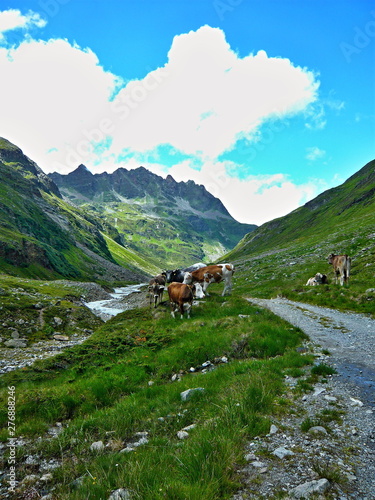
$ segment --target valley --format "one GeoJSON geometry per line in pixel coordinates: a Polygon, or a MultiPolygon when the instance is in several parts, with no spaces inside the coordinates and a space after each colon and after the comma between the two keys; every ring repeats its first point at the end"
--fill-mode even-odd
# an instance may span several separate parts
{"type": "MultiPolygon", "coordinates": [[[[93,175],[81,165],[70,179],[64,175],[59,187],[13,145],[3,139],[0,143],[0,300],[0,350],[6,354],[0,381],[2,403],[0,409],[1,494],[4,498],[58,500],[141,498],[147,500],[205,499],[288,498],[294,489],[309,481],[324,482],[323,499],[348,499],[371,498],[372,481],[359,471],[372,462],[374,400],[364,398],[339,377],[333,337],[340,332],[348,342],[350,333],[336,330],[322,315],[315,324],[332,341],[329,346],[299,325],[280,318],[262,306],[261,300],[294,301],[363,316],[375,320],[375,213],[374,209],[375,161],[368,163],[342,185],[328,191],[284,217],[254,228],[237,227],[218,201],[202,191],[202,187],[169,179],[164,192],[164,180],[145,171],[119,172],[114,177],[93,175]],[[194,303],[190,321],[171,318],[166,291],[161,305],[151,309],[144,289],[123,298],[127,309],[103,321],[86,304],[109,299],[118,287],[137,287],[162,270],[210,259],[235,264],[232,295],[221,296],[223,284],[213,284],[209,296],[194,303]],[[7,405],[10,387],[14,388],[15,406],[15,488],[9,487],[7,405]],[[326,257],[332,252],[351,255],[352,269],[349,286],[336,285],[326,257]],[[328,284],[310,287],[305,282],[318,271],[327,275],[328,284]],[[274,448],[293,444],[293,456],[281,459],[273,455],[274,448]],[[121,194],[120,181],[132,187],[132,196],[121,194]],[[322,435],[308,433],[313,426],[325,427],[322,435]],[[24,349],[33,363],[18,361],[24,349]],[[329,399],[314,397],[321,388],[329,399]],[[157,197],[150,197],[150,188],[157,189],[157,197]],[[351,397],[363,404],[352,407],[351,397]],[[274,434],[270,433],[271,425],[278,427],[274,434]],[[140,176],[138,183],[128,176],[140,176]],[[51,356],[42,356],[41,347],[51,356]]],[[[368,337],[361,339],[361,350],[372,349],[368,337]]],[[[350,339],[355,350],[356,337],[350,339]]]]}

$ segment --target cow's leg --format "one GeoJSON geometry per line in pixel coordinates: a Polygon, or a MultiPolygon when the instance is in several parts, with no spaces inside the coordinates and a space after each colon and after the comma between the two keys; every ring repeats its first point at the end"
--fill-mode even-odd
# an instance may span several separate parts
{"type": "MultiPolygon", "coordinates": [[[[187,314],[187,318],[190,319],[190,313],[192,305],[191,303],[185,303],[183,307],[187,314]]],[[[182,315],[181,317],[183,317],[182,315]]]]}
{"type": "Polygon", "coordinates": [[[172,302],[170,302],[170,306],[171,312],[172,317],[175,318],[175,314],[174,310],[175,308],[175,304],[172,302]]]}
{"type": "Polygon", "coordinates": [[[231,279],[228,279],[224,281],[224,289],[222,295],[223,296],[227,294],[230,295],[232,288],[232,284],[231,279]]]}

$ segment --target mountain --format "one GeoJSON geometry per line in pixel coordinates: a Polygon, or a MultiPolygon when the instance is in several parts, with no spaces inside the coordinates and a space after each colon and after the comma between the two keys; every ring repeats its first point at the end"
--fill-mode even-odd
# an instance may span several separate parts
{"type": "Polygon", "coordinates": [[[55,278],[61,277],[75,279],[112,281],[138,281],[145,276],[145,272],[130,264],[127,269],[119,265],[109,248],[108,241],[115,248],[120,237],[116,229],[97,220],[91,215],[64,201],[56,185],[34,162],[24,155],[21,149],[4,138],[0,138],[0,268],[7,273],[26,277],[55,278]]]}
{"type": "Polygon", "coordinates": [[[338,187],[327,190],[312,200],[285,216],[266,223],[253,232],[245,236],[231,253],[233,257],[246,254],[254,254],[273,249],[292,246],[296,247],[301,243],[309,241],[317,243],[325,241],[333,247],[332,251],[348,253],[350,246],[347,240],[349,235],[362,231],[363,235],[369,231],[373,234],[375,219],[375,159],[367,164],[338,187]]]}
{"type": "Polygon", "coordinates": [[[338,309],[343,309],[373,314],[375,303],[375,163],[374,160],[363,167],[340,186],[328,190],[286,216],[267,222],[241,240],[236,247],[223,258],[234,263],[236,267],[236,290],[249,296],[266,298],[281,297],[338,309]],[[327,258],[331,253],[340,254],[348,254],[352,260],[349,285],[343,286],[335,285],[334,272],[327,258]],[[312,287],[306,286],[307,280],[319,272],[328,276],[328,285],[312,287]]]}
{"type": "Polygon", "coordinates": [[[122,237],[122,243],[135,251],[147,256],[151,262],[162,267],[179,266],[193,263],[198,260],[215,260],[234,247],[244,235],[258,227],[250,224],[242,224],[233,219],[221,201],[212,195],[202,186],[192,181],[184,182],[177,182],[169,174],[165,179],[152,173],[142,166],[133,170],[121,168],[112,173],[93,174],[82,164],[76,169],[68,175],[53,173],[49,176],[58,187],[64,198],[95,213],[102,220],[116,227],[122,237]]]}

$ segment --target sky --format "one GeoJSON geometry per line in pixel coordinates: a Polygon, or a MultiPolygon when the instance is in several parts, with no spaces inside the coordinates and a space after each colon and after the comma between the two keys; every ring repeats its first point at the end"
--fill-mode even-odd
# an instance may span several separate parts
{"type": "Polygon", "coordinates": [[[220,199],[236,220],[259,225],[287,214],[327,189],[339,185],[375,157],[375,4],[373,0],[28,0],[0,0],[0,135],[18,146],[47,173],[56,172],[67,174],[83,164],[93,173],[112,172],[118,168],[132,169],[142,166],[163,177],[169,174],[177,181],[194,180],[220,199]]]}

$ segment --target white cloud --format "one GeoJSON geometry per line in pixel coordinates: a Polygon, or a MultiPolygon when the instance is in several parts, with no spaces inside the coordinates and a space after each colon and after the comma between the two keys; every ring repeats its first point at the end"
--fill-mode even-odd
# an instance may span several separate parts
{"type": "Polygon", "coordinates": [[[34,26],[40,28],[44,27],[46,24],[46,22],[39,14],[32,11],[28,11],[24,16],[20,11],[21,10],[13,9],[4,11],[0,11],[0,41],[5,39],[5,34],[10,31],[18,29],[28,30],[34,26]]]}
{"type": "Polygon", "coordinates": [[[1,111],[0,126],[0,135],[16,143],[47,172],[54,170],[52,159],[65,165],[69,154],[80,159],[75,147],[80,146],[83,154],[87,149],[88,142],[86,137],[108,113],[108,102],[115,87],[118,83],[118,77],[103,70],[95,54],[88,49],[84,50],[61,39],[47,42],[31,40],[12,49],[0,48],[0,107],[1,111]],[[53,153],[46,153],[52,149],[53,153]]]}
{"type": "Polygon", "coordinates": [[[206,158],[214,158],[231,149],[239,138],[251,138],[263,122],[272,117],[283,118],[302,111],[317,98],[318,84],[313,73],[293,65],[289,59],[271,58],[263,51],[240,58],[229,46],[221,29],[205,26],[196,31],[174,37],[165,67],[156,71],[153,77],[159,77],[159,83],[155,89],[141,93],[146,81],[131,81],[117,96],[114,103],[120,118],[116,125],[121,132],[118,137],[126,137],[127,146],[138,151],[150,150],[158,145],[167,143],[187,154],[196,155],[206,158]]]}
{"type": "Polygon", "coordinates": [[[323,150],[317,147],[310,147],[305,151],[307,151],[306,158],[307,159],[311,161],[314,161],[322,158],[326,155],[326,151],[323,150]]]}
{"type": "MultiPolygon", "coordinates": [[[[157,157],[156,147],[166,144],[190,157],[189,163],[179,163],[170,170],[177,180],[192,179],[204,185],[227,206],[233,216],[239,220],[258,224],[292,210],[314,190],[310,185],[294,185],[285,175],[251,178],[239,180],[228,176],[223,163],[217,161],[218,156],[234,147],[237,139],[257,139],[261,125],[271,119],[282,119],[305,111],[316,102],[319,83],[315,75],[304,68],[294,66],[289,59],[268,57],[264,51],[241,58],[230,48],[221,29],[206,27],[174,38],[165,66],[149,72],[145,79],[130,81],[125,85],[121,78],[103,69],[94,53],[63,40],[38,41],[30,39],[11,49],[0,46],[0,134],[18,145],[47,172],[56,171],[68,173],[81,162],[97,172],[119,168],[118,156],[125,151],[135,156],[121,165],[129,168],[139,166],[137,158],[146,153],[157,157]],[[191,167],[195,159],[204,165],[200,171],[191,167]]],[[[13,24],[3,22],[3,26],[22,27],[20,15],[13,14],[13,24]]],[[[166,175],[166,166],[144,165],[166,175]]]]}
{"type": "Polygon", "coordinates": [[[205,26],[196,31],[174,37],[166,66],[152,71],[142,80],[129,81],[111,101],[114,89],[121,83],[121,79],[103,69],[93,51],[70,45],[66,40],[52,40],[45,42],[30,40],[10,50],[0,47],[0,69],[2,76],[0,102],[2,113],[1,133],[33,152],[35,159],[45,171],[71,169],[79,162],[95,163],[97,159],[90,143],[112,137],[110,153],[116,156],[124,149],[136,152],[149,151],[161,144],[168,144],[187,154],[211,160],[233,147],[238,138],[254,138],[260,125],[270,118],[283,118],[303,111],[317,99],[318,83],[313,73],[293,65],[289,59],[271,58],[263,51],[240,58],[229,46],[221,29],[205,26]],[[53,147],[57,150],[47,154],[53,147]]]}

